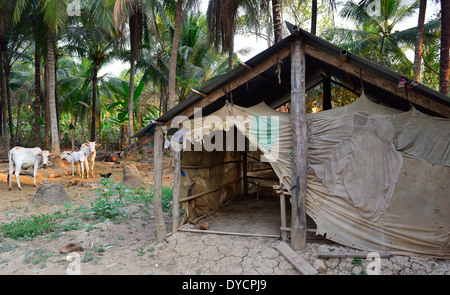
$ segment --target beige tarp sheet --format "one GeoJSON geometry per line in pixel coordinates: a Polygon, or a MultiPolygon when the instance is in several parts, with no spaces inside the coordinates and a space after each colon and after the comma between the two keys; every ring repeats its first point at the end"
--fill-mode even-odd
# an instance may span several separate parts
{"type": "MultiPolygon", "coordinates": [[[[414,253],[450,259],[449,237],[450,233],[450,120],[435,118],[421,113],[414,109],[405,113],[374,103],[363,95],[358,101],[345,107],[307,115],[308,129],[308,172],[307,213],[317,223],[317,233],[341,244],[369,251],[390,251],[394,253],[414,253]]],[[[262,103],[249,109],[228,104],[218,111],[199,120],[192,120],[185,136],[184,148],[188,147],[190,142],[218,142],[211,140],[212,131],[222,130],[229,131],[234,127],[248,138],[251,148],[260,150],[271,164],[276,174],[288,189],[292,187],[292,143],[290,114],[280,113],[262,103]]]]}

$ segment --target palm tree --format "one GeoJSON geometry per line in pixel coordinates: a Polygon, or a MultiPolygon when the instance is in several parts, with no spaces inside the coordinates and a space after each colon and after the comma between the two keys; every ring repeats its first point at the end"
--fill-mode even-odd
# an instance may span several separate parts
{"type": "Polygon", "coordinates": [[[207,13],[208,27],[208,43],[214,43],[214,48],[217,50],[221,44],[223,53],[228,52],[230,56],[229,61],[229,70],[233,69],[234,65],[234,39],[236,28],[236,23],[239,15],[238,11],[241,7],[246,16],[247,24],[257,27],[259,24],[258,7],[261,3],[257,0],[210,0],[207,13]]]}
{"type": "MultiPolygon", "coordinates": [[[[60,65],[59,70],[58,91],[62,99],[61,104],[61,109],[62,115],[67,114],[71,119],[71,124],[75,130],[80,124],[84,124],[87,120],[91,109],[94,84],[92,76],[95,65],[93,61],[87,58],[82,58],[81,62],[77,62],[72,58],[62,57],[59,62],[60,65]]],[[[98,98],[98,108],[102,110],[101,114],[103,114],[107,104],[113,105],[116,92],[110,85],[114,84],[119,84],[124,81],[117,78],[106,75],[97,77],[96,95],[98,98]]]]}
{"type": "MultiPolygon", "coordinates": [[[[380,2],[380,13],[372,14],[369,10],[370,1],[362,1],[358,3],[351,1],[344,4],[340,12],[340,16],[350,22],[355,23],[356,29],[349,29],[335,28],[327,31],[326,36],[334,43],[346,49],[350,50],[384,66],[390,67],[406,76],[412,76],[412,70],[413,66],[402,48],[407,47],[412,48],[415,44],[417,29],[416,27],[401,31],[396,31],[395,28],[404,19],[414,14],[419,5],[419,0],[411,4],[401,0],[385,0],[380,2]]],[[[424,27],[424,42],[430,42],[436,38],[436,34],[430,33],[440,24],[436,21],[428,22],[424,27]]]]}
{"type": "Polygon", "coordinates": [[[450,0],[441,0],[441,17],[442,21],[441,34],[441,41],[440,64],[440,92],[445,95],[449,95],[449,86],[450,64],[450,0]]]}
{"type": "Polygon", "coordinates": [[[174,28],[173,38],[170,59],[169,73],[168,86],[168,110],[172,109],[175,105],[175,98],[176,76],[176,68],[178,56],[178,50],[182,24],[183,18],[183,12],[184,0],[177,0],[176,9],[174,28]]]}
{"type": "Polygon", "coordinates": [[[133,99],[134,95],[136,67],[136,62],[137,56],[142,47],[143,19],[145,16],[142,11],[142,5],[141,1],[135,0],[116,0],[114,8],[114,21],[117,29],[119,26],[119,16],[128,14],[129,21],[131,54],[130,59],[130,80],[128,106],[129,118],[128,137],[130,141],[134,132],[134,118],[133,114],[134,106],[134,101],[133,99]]]}
{"type": "Polygon", "coordinates": [[[72,52],[76,53],[81,57],[87,58],[92,62],[91,73],[90,71],[92,82],[91,119],[90,141],[96,141],[97,133],[96,135],[98,116],[98,73],[101,67],[111,60],[113,56],[113,52],[117,51],[117,41],[110,31],[105,30],[95,25],[89,17],[87,17],[81,20],[81,26],[68,27],[63,41],[67,42],[66,48],[68,52],[72,52]]]}
{"type": "Polygon", "coordinates": [[[28,1],[18,1],[13,14],[12,18],[14,25],[21,25],[27,33],[31,27],[32,29],[32,37],[34,42],[35,52],[34,50],[35,72],[35,99],[33,105],[34,116],[33,135],[32,134],[34,146],[40,146],[41,140],[41,122],[40,124],[41,111],[41,56],[45,49],[45,41],[40,37],[45,36],[45,27],[43,18],[42,3],[40,0],[32,0],[28,1]]]}
{"type": "MultiPolygon", "coordinates": [[[[176,72],[177,74],[175,91],[178,102],[182,101],[191,94],[191,88],[202,88],[205,82],[228,71],[228,58],[212,49],[207,45],[207,26],[205,16],[191,12],[187,14],[184,20],[180,36],[176,72]]],[[[144,48],[142,56],[137,62],[137,66],[143,74],[143,80],[148,80],[155,88],[159,88],[162,96],[161,101],[162,111],[166,110],[164,103],[164,89],[167,89],[168,82],[170,58],[169,53],[160,52],[160,47],[153,44],[144,44],[144,48]]],[[[169,44],[171,40],[171,34],[170,30],[160,30],[161,38],[169,44]]]]}
{"type": "Polygon", "coordinates": [[[58,118],[56,104],[56,75],[55,44],[54,35],[66,22],[68,18],[67,11],[67,5],[70,0],[36,0],[37,2],[26,0],[17,0],[13,16],[13,21],[18,22],[23,16],[24,10],[32,3],[36,3],[35,10],[36,13],[43,13],[43,21],[45,25],[46,59],[46,63],[49,73],[47,74],[48,80],[48,87],[47,91],[50,115],[51,133],[51,152],[56,155],[60,154],[60,148],[58,126],[58,118]]]}

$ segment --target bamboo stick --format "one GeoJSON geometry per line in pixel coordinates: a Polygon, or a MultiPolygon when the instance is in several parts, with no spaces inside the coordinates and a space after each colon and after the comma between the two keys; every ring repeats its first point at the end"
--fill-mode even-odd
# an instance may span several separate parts
{"type": "Polygon", "coordinates": [[[227,235],[239,236],[256,237],[260,237],[275,238],[277,239],[281,237],[278,235],[261,234],[257,233],[251,234],[253,233],[244,233],[230,232],[216,231],[204,230],[188,229],[180,228],[179,231],[186,232],[196,233],[207,234],[227,235]]]}

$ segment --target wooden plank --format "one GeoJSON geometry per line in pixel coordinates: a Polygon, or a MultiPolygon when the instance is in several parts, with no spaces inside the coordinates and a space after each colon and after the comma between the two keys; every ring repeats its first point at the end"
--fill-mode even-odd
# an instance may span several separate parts
{"type": "MultiPolygon", "coordinates": [[[[290,232],[291,230],[291,228],[284,227],[280,227],[280,231],[283,232],[290,232]]],[[[316,229],[307,229],[307,232],[310,233],[314,233],[314,234],[316,233],[316,229]]]]}
{"type": "MultiPolygon", "coordinates": [[[[204,108],[225,95],[224,90],[230,92],[269,69],[273,66],[277,64],[279,59],[283,60],[284,59],[289,56],[291,49],[287,47],[250,70],[246,73],[240,77],[234,80],[230,83],[222,88],[217,90],[206,97],[204,97],[196,104],[180,113],[178,116],[184,116],[189,117],[194,115],[194,108],[204,108]]],[[[166,124],[170,129],[172,122],[172,120],[168,122],[166,124]]]]}
{"type": "Polygon", "coordinates": [[[318,271],[313,267],[305,260],[302,258],[291,248],[284,242],[280,242],[277,246],[273,247],[282,254],[294,267],[297,271],[304,275],[317,275],[318,271]]]}
{"type": "MultiPolygon", "coordinates": [[[[373,252],[366,252],[360,251],[354,252],[350,251],[346,252],[340,251],[319,251],[317,254],[317,258],[322,259],[344,258],[367,258],[368,254],[373,252]]],[[[392,256],[392,254],[387,252],[377,252],[380,256],[380,258],[388,258],[392,256]]]]}
{"type": "Polygon", "coordinates": [[[293,174],[294,186],[291,190],[292,195],[291,228],[291,247],[297,251],[306,248],[306,197],[307,171],[308,158],[307,151],[307,133],[306,110],[305,106],[306,100],[306,75],[305,38],[296,38],[292,44],[291,55],[291,117],[292,135],[293,157],[293,174]]]}
{"type": "MultiPolygon", "coordinates": [[[[366,70],[362,69],[362,77],[364,81],[368,83],[386,90],[391,93],[404,99],[428,109],[436,113],[444,116],[450,119],[450,107],[433,100],[412,90],[408,90],[408,97],[406,97],[405,88],[398,88],[398,84],[379,77],[376,75],[366,70]]],[[[358,67],[322,51],[307,44],[305,47],[306,54],[317,59],[340,69],[356,77],[360,77],[361,69],[358,67]]]]}

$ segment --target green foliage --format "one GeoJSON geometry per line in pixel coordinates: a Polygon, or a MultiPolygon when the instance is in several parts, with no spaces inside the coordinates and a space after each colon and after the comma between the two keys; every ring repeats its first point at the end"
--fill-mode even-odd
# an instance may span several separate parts
{"type": "Polygon", "coordinates": [[[12,223],[2,225],[1,232],[5,237],[17,240],[22,238],[27,239],[32,239],[40,235],[46,234],[55,231],[57,227],[56,220],[56,215],[43,214],[36,216],[31,216],[31,218],[21,219],[11,222],[12,223]]]}
{"type": "Polygon", "coordinates": [[[352,264],[361,266],[362,264],[362,260],[359,258],[353,258],[352,262],[351,262],[352,264]]]}
{"type": "Polygon", "coordinates": [[[110,179],[103,179],[99,181],[99,189],[97,189],[95,194],[99,197],[91,204],[93,213],[102,220],[109,219],[115,220],[118,217],[125,217],[127,214],[127,212],[122,210],[127,204],[123,197],[129,190],[120,184],[115,184],[114,180],[110,179]]]}
{"type": "MultiPolygon", "coordinates": [[[[92,225],[83,224],[81,220],[89,220],[89,214],[93,214],[101,221],[108,219],[116,221],[120,221],[120,219],[129,217],[126,207],[133,203],[144,204],[144,210],[148,210],[148,214],[153,215],[150,211],[151,205],[153,201],[153,193],[148,189],[144,187],[136,189],[127,187],[110,179],[103,179],[99,181],[99,187],[94,194],[98,197],[92,202],[90,207],[84,205],[76,208],[70,203],[63,204],[64,210],[60,210],[52,214],[48,214],[34,215],[26,218],[18,219],[12,222],[0,225],[0,237],[9,238],[16,240],[22,239],[31,240],[39,236],[52,233],[51,238],[58,238],[62,232],[64,232],[86,228],[86,232],[95,229],[92,225]],[[79,219],[80,215],[83,218],[79,219]]],[[[172,198],[172,188],[163,188],[162,193],[162,203],[163,211],[170,211],[172,198]]],[[[0,247],[0,253],[9,251],[7,246],[0,247]]]]}

